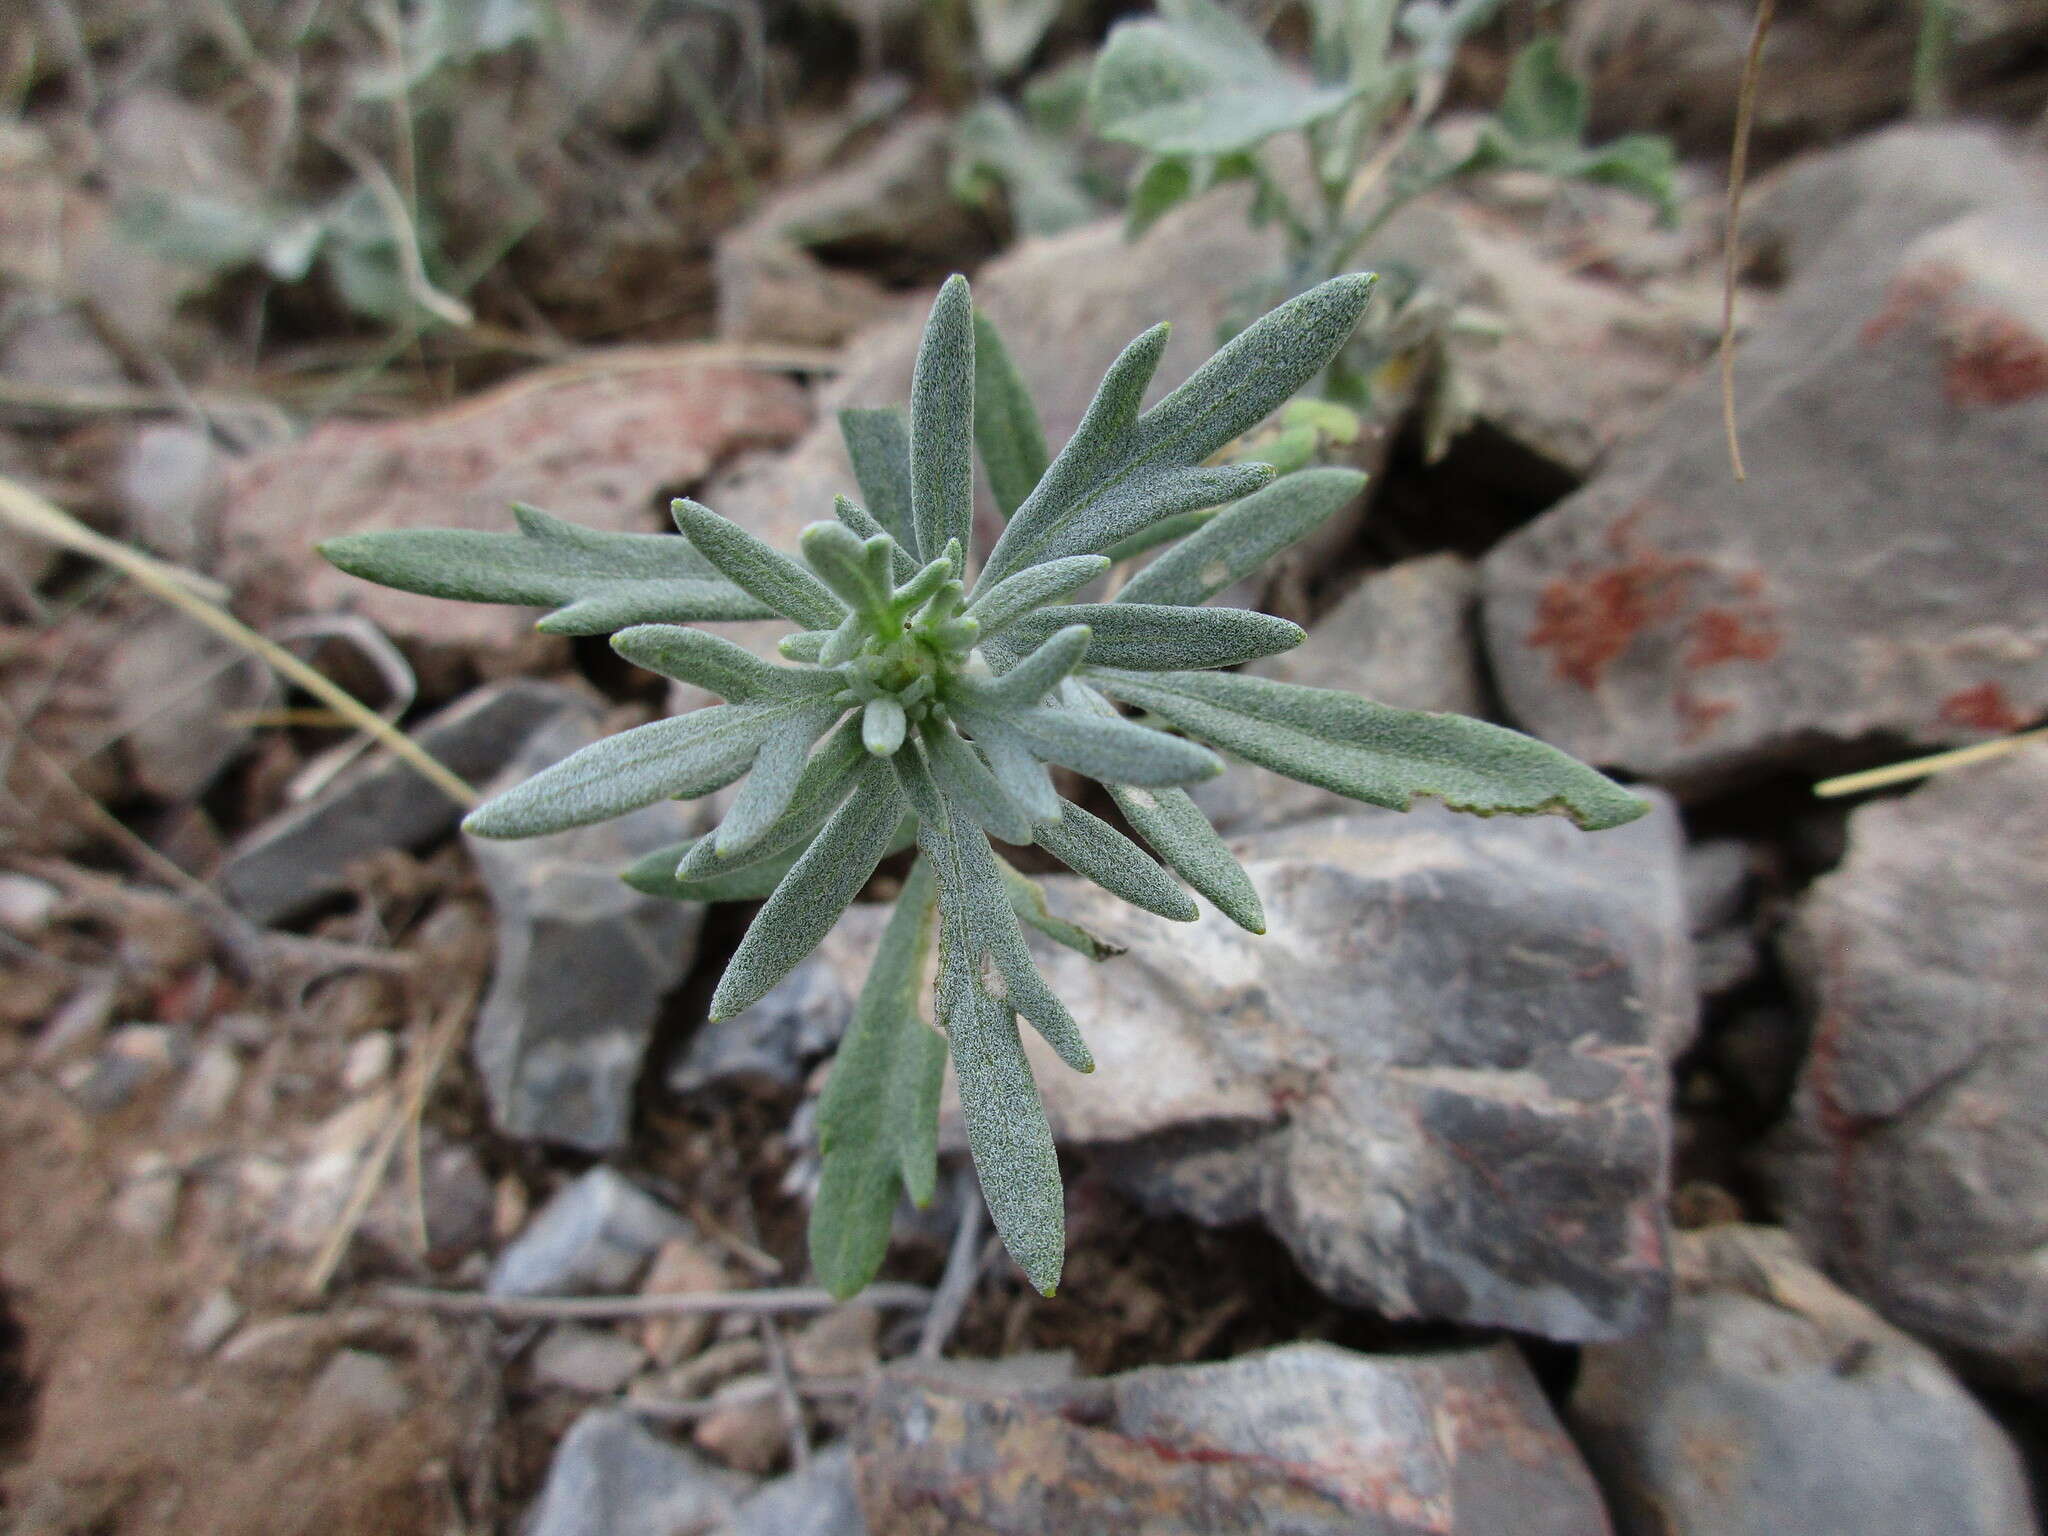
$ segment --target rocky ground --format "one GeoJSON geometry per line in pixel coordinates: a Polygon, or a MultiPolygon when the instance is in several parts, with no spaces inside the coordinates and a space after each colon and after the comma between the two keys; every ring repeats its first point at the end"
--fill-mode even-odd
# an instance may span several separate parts
{"type": "MultiPolygon", "coordinates": [[[[471,844],[446,793],[360,743],[221,639],[86,560],[1,528],[0,1528],[27,1532],[730,1533],[1239,1531],[1437,1533],[2029,1533],[2048,1452],[2048,1164],[2036,1113],[2048,1090],[2048,745],[1846,802],[1812,795],[1825,776],[2015,733],[2048,715],[2048,164],[2039,144],[2038,9],[1985,5],[1950,78],[1973,120],[1905,126],[1881,65],[1898,39],[1840,6],[1787,6],[1786,71],[1764,98],[1769,175],[1750,190],[1734,384],[1748,480],[1730,476],[1719,413],[1719,7],[1575,5],[1566,22],[1614,127],[1660,127],[1701,151],[1674,231],[1617,197],[1509,177],[1417,204],[1370,253],[1464,317],[1441,358],[1470,422],[1435,456],[1421,427],[1427,380],[1394,394],[1355,451],[1374,483],[1337,529],[1250,596],[1310,625],[1310,642],[1254,671],[1512,722],[1644,786],[1655,812],[1620,832],[1373,810],[1239,766],[1199,792],[1259,886],[1271,933],[1157,921],[1068,876],[1044,878],[1051,905],[1126,949],[1106,964],[1039,951],[1101,1063],[1088,1079],[1038,1064],[1068,1177],[1070,1257],[1060,1296],[1039,1299],[990,1238],[950,1103],[939,1199],[903,1216],[881,1286],[843,1307],[806,1285],[816,1098],[901,867],[885,869],[819,952],[746,1014],[705,1025],[708,991],[749,914],[639,898],[616,869],[699,825],[684,804],[529,843],[471,844]]],[[[0,471],[114,536],[214,580],[236,613],[384,710],[471,785],[517,779],[609,730],[703,702],[505,609],[442,604],[349,582],[311,556],[317,537],[415,523],[499,528],[513,498],[604,527],[651,530],[684,490],[782,544],[849,483],[835,410],[901,399],[932,284],[965,265],[1060,440],[1126,338],[1172,318],[1162,387],[1199,363],[1234,295],[1216,274],[1261,269],[1278,249],[1227,190],[1175,212],[1130,246],[1113,219],[1022,242],[949,192],[944,103],[883,76],[805,97],[747,138],[749,209],[730,162],[657,133],[667,87],[614,48],[601,129],[516,139],[544,193],[576,185],[590,249],[539,235],[475,289],[471,329],[402,346],[329,313],[139,255],[111,227],[127,181],[262,179],[261,132],[107,68],[128,54],[94,33],[0,131],[0,471]]],[[[566,6],[589,50],[607,8],[566,6]]],[[[545,92],[498,103],[523,133],[545,92]]]]}

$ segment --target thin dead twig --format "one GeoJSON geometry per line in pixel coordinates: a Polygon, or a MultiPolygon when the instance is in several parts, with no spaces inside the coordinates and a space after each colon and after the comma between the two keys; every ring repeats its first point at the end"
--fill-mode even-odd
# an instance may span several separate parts
{"type": "Polygon", "coordinates": [[[962,1167],[955,1179],[955,1199],[958,1212],[956,1229],[945,1268],[931,1306],[925,1316],[915,1352],[918,1359],[938,1359],[959,1322],[990,1254],[982,1240],[983,1204],[978,1183],[971,1169],[962,1167]]]}
{"type": "Polygon", "coordinates": [[[2048,741],[2048,726],[2004,738],[1825,780],[1815,786],[1814,793],[1821,798],[1835,798],[1893,786],[2003,756],[2032,743],[2048,741]]]}
{"type": "Polygon", "coordinates": [[[452,1000],[432,1028],[419,1060],[413,1064],[412,1079],[380,1132],[345,1208],[304,1278],[304,1289],[310,1296],[323,1294],[368,1208],[402,1138],[418,1119],[454,1043],[472,1016],[481,992],[481,982],[471,982],[452,1000]]]}
{"type": "Polygon", "coordinates": [[[787,1349],[775,1318],[767,1313],[758,1317],[758,1329],[764,1345],[775,1386],[778,1405],[790,1451],[792,1467],[800,1471],[810,1464],[810,1447],[801,1404],[798,1397],[787,1349]]]}
{"type": "Polygon", "coordinates": [[[1734,395],[1734,312],[1736,289],[1740,208],[1747,171],[1748,152],[1764,45],[1774,18],[1776,0],[1760,0],[1741,80],[1731,154],[1724,249],[1724,286],[1719,361],[1724,426],[1733,473],[1738,482],[1746,481],[1746,471],[1741,453],[1734,395]]]}
{"type": "Polygon", "coordinates": [[[64,511],[9,478],[0,475],[0,520],[112,567],[211,630],[256,655],[289,680],[309,691],[392,751],[459,804],[469,808],[478,802],[477,792],[403,732],[287,650],[245,626],[203,593],[215,584],[91,530],[64,511]]]}
{"type": "MultiPolygon", "coordinates": [[[[665,1422],[693,1422],[739,1402],[757,1401],[754,1395],[728,1392],[726,1396],[685,1399],[626,1396],[617,1405],[637,1415],[665,1422]]],[[[825,1377],[798,1379],[792,1385],[798,1397],[811,1400],[841,1400],[863,1397],[873,1389],[872,1376],[855,1377],[825,1377]]],[[[763,1393],[777,1390],[772,1384],[762,1383],[759,1390],[763,1393]]]]}

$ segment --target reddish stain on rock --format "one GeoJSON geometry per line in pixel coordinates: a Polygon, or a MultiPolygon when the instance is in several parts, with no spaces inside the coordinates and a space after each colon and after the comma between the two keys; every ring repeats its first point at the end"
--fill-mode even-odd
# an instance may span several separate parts
{"type": "Polygon", "coordinates": [[[1881,342],[1921,315],[1940,308],[1965,282],[1963,274],[1943,263],[1923,263],[1901,272],[1889,286],[1882,307],[1866,323],[1860,333],[1860,341],[1867,346],[1881,342]]]}
{"type": "Polygon", "coordinates": [[[1680,725],[1680,741],[1689,746],[1710,734],[1725,716],[1735,709],[1735,703],[1729,699],[1703,697],[1682,686],[1674,693],[1673,702],[1680,725]]]}
{"type": "Polygon", "coordinates": [[[1605,543],[1620,557],[1616,564],[1552,579],[1539,596],[1536,621],[1525,642],[1535,648],[1551,651],[1558,675],[1590,691],[1599,685],[1607,668],[1650,626],[1674,615],[1681,603],[1697,562],[1676,559],[1643,542],[1635,531],[1644,509],[1637,507],[1616,522],[1605,534],[1605,543]]]}
{"type": "Polygon", "coordinates": [[[1924,263],[1902,272],[1889,287],[1883,306],[1863,327],[1859,337],[1865,346],[1877,344],[1923,316],[1931,316],[1942,361],[1941,378],[1944,396],[1956,406],[2004,406],[2048,393],[2048,341],[2024,321],[1992,305],[1964,303],[1957,296],[1966,283],[1965,275],[1944,263],[1924,263]]]}
{"type": "Polygon", "coordinates": [[[1682,661],[1688,669],[1699,669],[1737,661],[1760,663],[1772,660],[1782,648],[1782,637],[1763,620],[1726,607],[1709,607],[1697,611],[1689,625],[1691,643],[1682,661]]]}
{"type": "Polygon", "coordinates": [[[2004,406],[2027,400],[2048,391],[2048,343],[2030,327],[2009,314],[1989,308],[1974,308],[1954,314],[1947,343],[1943,377],[1944,392],[1950,403],[1962,406],[2004,406]]]}
{"type": "Polygon", "coordinates": [[[1974,687],[1961,690],[1944,699],[1938,711],[1941,721],[1952,726],[1995,733],[2005,733],[2017,730],[2026,722],[1997,683],[1986,682],[1974,687]]]}

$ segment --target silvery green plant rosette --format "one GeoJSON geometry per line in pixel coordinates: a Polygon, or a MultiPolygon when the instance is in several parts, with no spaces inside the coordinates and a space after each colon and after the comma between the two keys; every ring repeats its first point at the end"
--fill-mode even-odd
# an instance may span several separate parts
{"type": "Polygon", "coordinates": [[[1599,773],[1520,733],[1459,716],[1397,710],[1345,693],[1270,681],[1225,670],[1301,643],[1299,627],[1260,612],[1204,605],[1355,498],[1365,477],[1349,468],[1310,468],[1278,480],[1268,465],[1208,463],[1318,374],[1351,334],[1374,280],[1354,273],[1324,283],[1256,321],[1148,411],[1140,408],[1168,336],[1163,324],[1138,337],[1114,360],[1072,438],[1054,457],[1011,359],[957,275],[937,295],[915,364],[909,409],[847,411],[840,420],[865,507],[839,497],[832,518],[806,527],[794,560],[693,500],[672,505],[681,536],[599,533],[520,506],[517,533],[414,530],[343,536],[321,547],[339,568],[390,586],[454,599],[549,606],[543,632],[610,636],[620,656],[727,701],[598,741],[478,808],[464,826],[481,837],[541,836],[742,782],[716,831],[641,860],[625,877],[642,890],[685,900],[765,900],[715,989],[714,1019],[753,1005],[812,950],[891,853],[916,849],[821,1103],[822,1178],[809,1233],[817,1273],[837,1294],[852,1295],[877,1273],[901,1192],[922,1205],[934,1192],[940,1082],[951,1053],[971,1151],[999,1234],[1034,1286],[1051,1295],[1064,1261],[1063,1189],[1051,1134],[1019,1033],[1020,1016],[1076,1071],[1094,1068],[1080,1028],[1034,967],[1024,925],[1100,959],[1115,951],[1059,919],[993,844],[1035,845],[1125,900],[1172,921],[1198,917],[1191,889],[1249,932],[1265,931],[1258,892],[1183,787],[1223,771],[1224,753],[1371,804],[1403,810],[1420,794],[1481,815],[1561,812],[1589,831],[1634,820],[1647,806],[1599,773]],[[793,622],[777,664],[689,624],[777,617],[793,622]],[[972,533],[976,450],[1006,526],[975,567],[972,533]],[[1097,780],[1135,839],[1058,792],[1054,766],[1097,780]],[[1121,561],[1162,548],[1106,601],[1072,601],[1121,561]],[[937,936],[931,1023],[919,1012],[937,936]]]}

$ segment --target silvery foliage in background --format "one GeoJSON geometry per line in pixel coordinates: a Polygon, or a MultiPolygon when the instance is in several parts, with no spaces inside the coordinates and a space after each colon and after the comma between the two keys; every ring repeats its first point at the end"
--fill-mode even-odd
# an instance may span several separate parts
{"type": "Polygon", "coordinates": [[[823,1172],[810,1235],[815,1268],[833,1290],[851,1295],[878,1270],[899,1193],[931,1198],[941,1071],[951,1051],[972,1151],[998,1232],[1033,1284],[1050,1295],[1064,1262],[1063,1194],[1053,1141],[1018,1031],[1021,1015],[1075,1071],[1093,1067],[1079,1027],[1033,966],[1021,923],[1101,959],[1113,951],[1058,918],[990,843],[1035,844],[1120,897],[1173,921],[1198,916],[1184,883],[1254,934],[1265,926],[1257,891],[1182,787],[1222,771],[1221,751],[1372,804],[1404,810],[1418,793],[1479,814],[1561,812],[1590,830],[1633,820],[1645,804],[1556,750],[1506,728],[1223,671],[1301,642],[1302,630],[1274,616],[1204,605],[1355,497],[1365,477],[1330,467],[1276,479],[1269,465],[1208,463],[1318,373],[1353,331],[1374,279],[1337,277],[1263,317],[1148,411],[1139,409],[1168,335],[1164,324],[1135,339],[1113,363],[1072,439],[1052,457],[1017,371],[958,276],[939,292],[914,369],[909,410],[847,411],[841,421],[866,508],[840,497],[835,518],[805,528],[798,562],[692,500],[673,503],[682,536],[601,534],[519,507],[519,533],[418,530],[343,536],[322,552],[352,574],[432,596],[552,606],[544,632],[604,634],[625,658],[728,700],[595,743],[482,806],[465,823],[479,836],[523,837],[560,831],[745,780],[716,831],[646,859],[627,875],[641,889],[694,900],[766,899],[715,990],[714,1018],[754,1004],[816,946],[892,851],[917,849],[821,1104],[823,1172]],[[776,616],[795,622],[777,666],[688,623],[776,616]],[[975,449],[1007,526],[974,571],[970,557],[975,449]],[[1056,792],[1054,765],[1099,780],[1140,843],[1056,792]],[[1069,602],[1116,561],[1171,544],[1104,602],[1069,602]],[[918,1010],[936,929],[935,1031],[918,1010]]]}
{"type": "MultiPolygon", "coordinates": [[[[1250,181],[1256,189],[1250,217],[1257,226],[1276,220],[1286,235],[1286,269],[1253,286],[1250,313],[1354,266],[1378,231],[1417,196],[1466,177],[1511,168],[1616,187],[1652,202],[1667,220],[1675,216],[1675,153],[1661,136],[1632,134],[1594,148],[1585,144],[1590,112],[1585,86],[1569,72],[1555,37],[1539,38],[1518,54],[1498,109],[1453,145],[1435,129],[1459,47],[1502,8],[1495,0],[1304,0],[1313,33],[1308,75],[1274,52],[1251,25],[1216,0],[1159,0],[1156,17],[1122,21],[1112,30],[1095,62],[1087,101],[1094,132],[1144,152],[1127,194],[1127,231],[1133,238],[1178,203],[1228,181],[1250,181]],[[1273,141],[1298,137],[1309,174],[1290,176],[1271,155],[1273,141]]],[[[1379,319],[1330,373],[1322,392],[1350,404],[1370,404],[1372,371],[1399,352],[1424,349],[1449,318],[1407,301],[1421,285],[1420,274],[1398,273],[1393,306],[1381,301],[1379,319]]]]}

